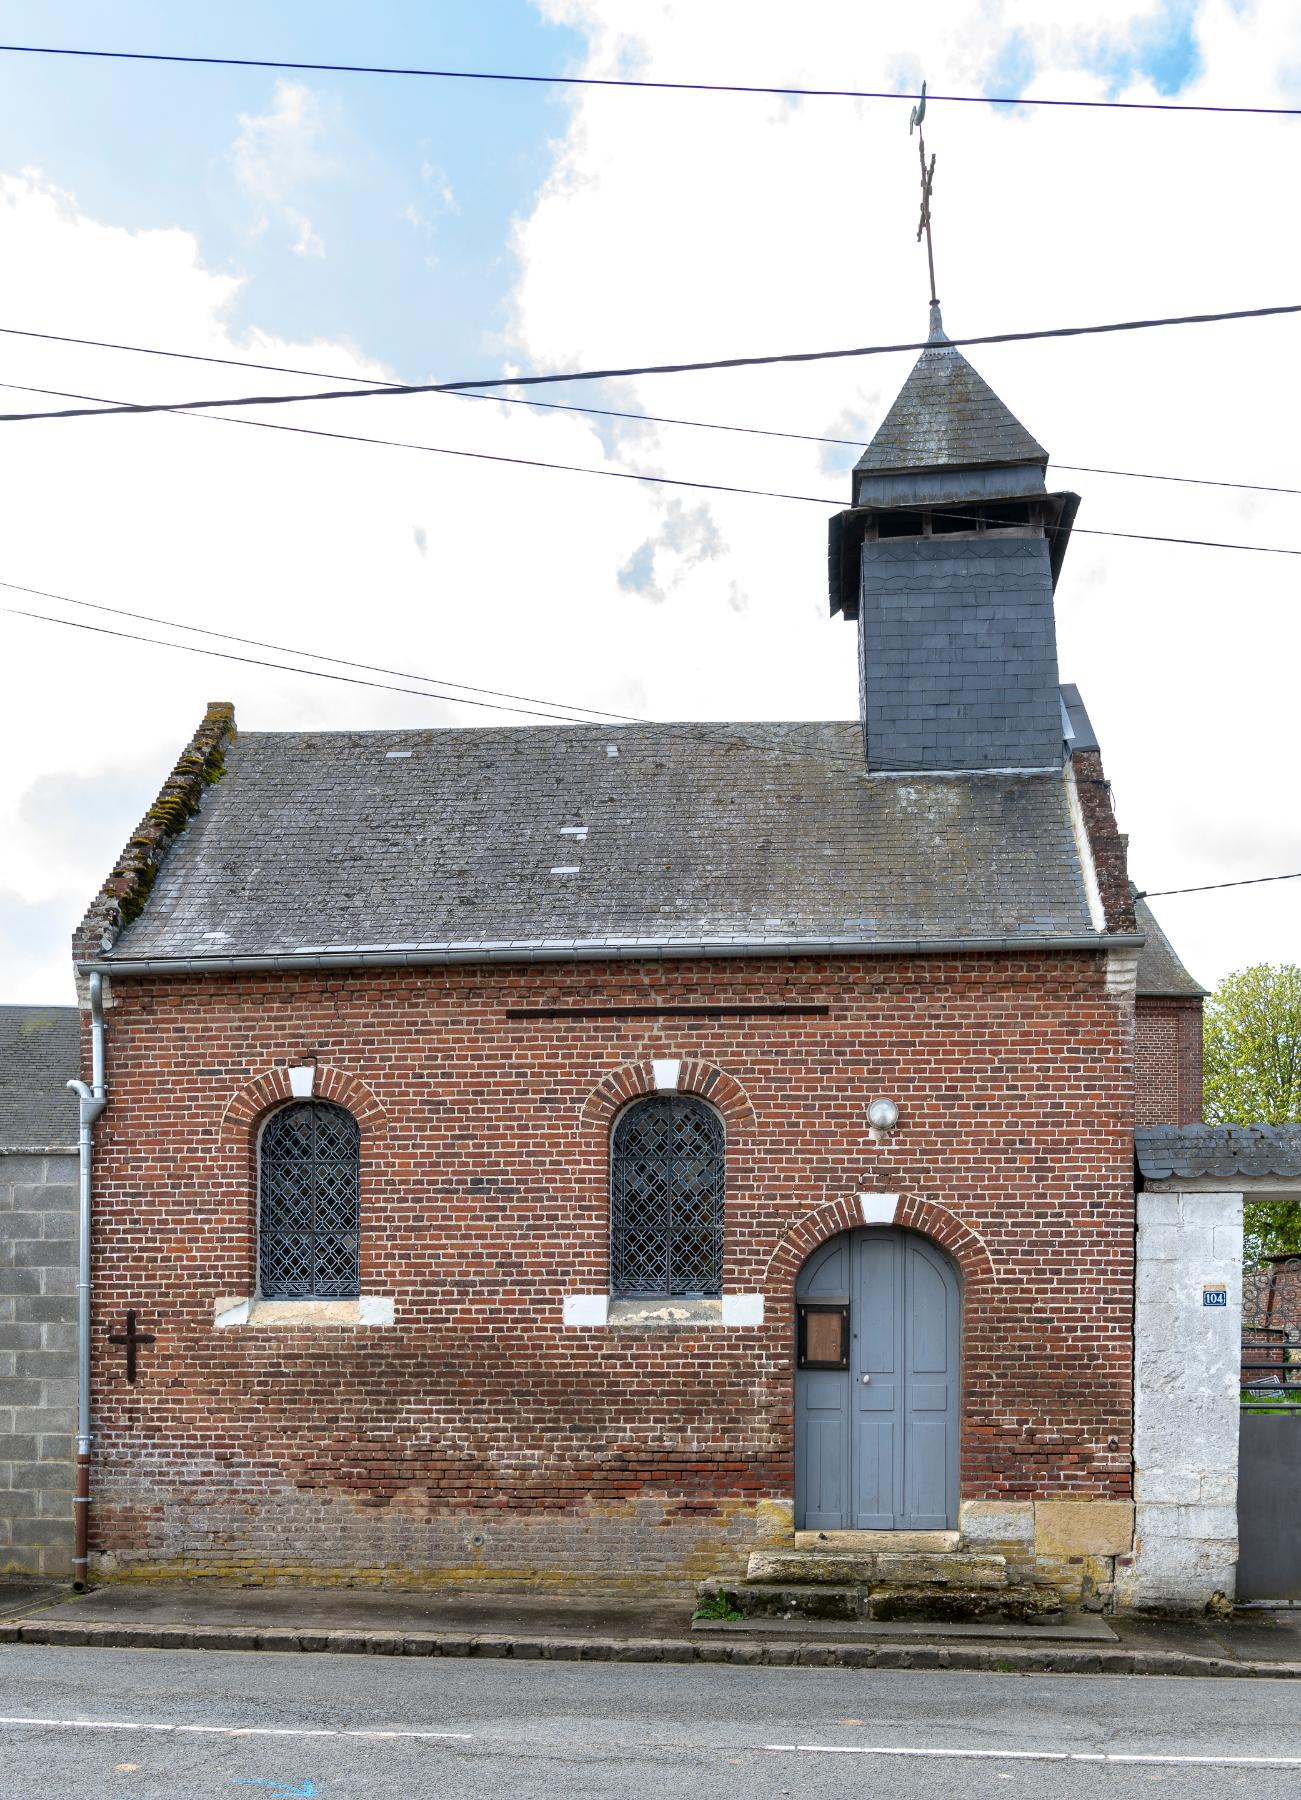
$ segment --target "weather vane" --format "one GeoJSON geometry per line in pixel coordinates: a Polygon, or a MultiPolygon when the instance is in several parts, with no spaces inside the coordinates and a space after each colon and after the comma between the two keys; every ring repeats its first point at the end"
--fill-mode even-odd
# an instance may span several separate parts
{"type": "Polygon", "coordinates": [[[922,81],[920,101],[912,108],[910,118],[910,137],[915,127],[918,135],[922,196],[917,238],[920,243],[924,232],[926,240],[930,286],[930,301],[933,306],[937,304],[930,207],[936,158],[932,154],[928,166],[925,148],[923,126],[926,110],[926,82],[922,81]]]}

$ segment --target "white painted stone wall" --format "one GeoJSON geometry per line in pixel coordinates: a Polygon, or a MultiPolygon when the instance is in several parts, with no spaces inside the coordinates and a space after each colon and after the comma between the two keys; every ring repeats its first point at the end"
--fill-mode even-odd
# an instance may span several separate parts
{"type": "Polygon", "coordinates": [[[1237,1555],[1237,1475],[1239,1418],[1243,1210],[1242,1193],[1189,1191],[1139,1192],[1135,1324],[1135,1539],[1132,1563],[1117,1568],[1117,1602],[1124,1607],[1201,1610],[1218,1594],[1233,1597],[1237,1555]],[[1226,1306],[1205,1306],[1203,1289],[1219,1286],[1227,1290],[1226,1306]]]}

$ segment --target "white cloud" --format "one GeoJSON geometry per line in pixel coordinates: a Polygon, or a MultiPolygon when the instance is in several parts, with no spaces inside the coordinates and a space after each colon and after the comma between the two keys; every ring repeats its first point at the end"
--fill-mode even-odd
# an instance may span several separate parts
{"type": "MultiPolygon", "coordinates": [[[[0,579],[277,645],[349,657],[395,669],[632,712],[684,700],[672,677],[678,656],[659,628],[665,610],[691,631],[698,654],[721,667],[737,653],[720,618],[692,621],[687,597],[675,592],[657,613],[617,587],[617,571],[638,542],[664,538],[672,566],[701,553],[707,527],[644,488],[469,460],[330,442],[195,417],[157,416],[12,425],[0,435],[0,495],[7,524],[0,579]]],[[[0,710],[0,841],[5,842],[0,992],[6,999],[70,999],[67,936],[212,697],[234,698],[243,729],[344,729],[408,723],[512,724],[512,715],[185,654],[0,613],[7,702],[0,710]]],[[[207,271],[186,232],[125,232],[85,218],[73,199],[34,175],[0,181],[0,250],[9,274],[10,314],[59,330],[382,379],[393,373],[346,343],[287,343],[264,331],[235,339],[224,323],[239,283],[207,271]]],[[[432,396],[295,409],[292,423],[600,467],[601,443],[583,419],[432,396]]],[[[5,371],[11,380],[142,401],[193,396],[194,366],[14,339],[6,340],[5,371]]],[[[107,631],[201,642],[148,622],[98,613],[0,588],[0,606],[56,615],[107,631]]],[[[204,368],[204,392],[245,392],[247,372],[204,368]]],[[[295,662],[279,650],[217,642],[234,657],[295,662]]],[[[694,703],[707,714],[715,702],[702,679],[694,703]]]]}
{"type": "MultiPolygon", "coordinates": [[[[579,93],[549,181],[518,232],[517,355],[540,368],[751,354],[912,338],[925,328],[924,252],[916,244],[916,153],[903,105],[692,94],[637,95],[597,89],[579,93]]],[[[1293,296],[1296,246],[1258,166],[1282,167],[1296,136],[1293,121],[931,104],[927,148],[937,154],[936,255],[947,326],[955,334],[1249,305],[1293,296]]],[[[1301,633],[1294,560],[1086,537],[1073,541],[1057,600],[1062,676],[1080,683],[1099,729],[1138,879],[1157,888],[1296,866],[1293,691],[1301,633]]],[[[1185,9],[1115,0],[1068,22],[1033,0],[951,1],[926,7],[923,33],[915,5],[807,5],[748,6],[741,36],[729,1],[543,0],[543,12],[589,33],[588,75],[633,71],[650,79],[892,88],[928,77],[932,93],[989,91],[1013,43],[1034,68],[1030,92],[1104,98],[1114,67],[1150,60],[1163,29],[1185,9]]],[[[973,362],[1062,462],[1294,484],[1294,411],[1281,397],[1296,325],[1275,321],[972,352],[973,362]]],[[[823,521],[792,504],[716,500],[727,552],[690,577],[695,618],[746,595],[750,654],[718,680],[718,705],[745,714],[808,705],[795,671],[818,665],[816,710],[846,711],[844,690],[825,658],[838,629],[817,618],[823,521]]],[[[649,411],[839,435],[877,425],[907,372],[907,357],[628,382],[629,397],[649,411]]],[[[1301,513],[1295,501],[1060,471],[1055,484],[1083,493],[1079,526],[1300,545],[1301,513]]],[[[1301,97],[1301,12],[1283,0],[1204,0],[1192,14],[1201,71],[1181,99],[1295,105],[1301,97]]],[[[848,452],[663,428],[624,443],[634,465],[795,492],[848,494],[848,452]]],[[[1298,894],[1288,886],[1164,904],[1180,947],[1203,979],[1253,958],[1301,959],[1298,894]]],[[[1149,81],[1134,76],[1123,97],[1157,98],[1149,81]]]]}
{"type": "Polygon", "coordinates": [[[293,254],[318,258],[325,256],[325,245],[303,208],[304,198],[315,185],[340,173],[340,162],[323,149],[329,126],[323,102],[304,83],[280,78],[276,83],[271,109],[265,114],[240,114],[238,132],[230,152],[230,162],[238,182],[255,204],[254,232],[264,233],[276,219],[289,230],[293,254]]]}
{"type": "MultiPolygon", "coordinates": [[[[1,578],[307,650],[663,718],[852,717],[857,705],[853,630],[826,617],[824,509],[817,505],[685,492],[304,438],[212,421],[159,417],[9,426],[0,436],[1,578]],[[663,599],[653,607],[618,579],[640,552],[663,599]]],[[[907,106],[585,90],[572,103],[548,181],[515,235],[521,261],[508,348],[517,363],[553,368],[892,341],[918,334],[926,312],[907,106]]],[[[1267,121],[936,106],[931,111],[939,272],[951,331],[1027,327],[1290,299],[1296,254],[1261,166],[1280,167],[1294,128],[1267,121]]],[[[1294,686],[1301,631],[1294,562],[1077,536],[1058,595],[1062,675],[1080,683],[1101,734],[1138,880],[1157,888],[1295,866],[1294,686]]],[[[16,941],[0,965],[3,998],[69,998],[62,944],[105,870],[104,845],[139,818],[136,770],[164,775],[212,697],[233,697],[245,730],[506,722],[492,713],[166,651],[0,616],[9,682],[0,716],[0,837],[16,941]],[[78,810],[104,779],[100,841],[78,836],[78,810]],[[32,818],[33,786],[44,774],[60,820],[32,818]]],[[[1035,434],[1069,462],[1290,482],[1295,428],[1285,396],[1293,325],[1266,322],[973,352],[973,360],[1035,434]]],[[[89,218],[50,182],[34,174],[0,180],[0,235],[10,315],[51,329],[379,377],[382,347],[234,336],[225,324],[238,282],[205,269],[189,232],[125,232],[89,218]]],[[[675,8],[569,0],[552,6],[591,33],[590,74],[634,58],[651,77],[892,85],[918,71],[916,7],[826,4],[749,6],[742,37],[731,0],[675,8]]],[[[628,382],[622,395],[650,411],[816,433],[880,419],[909,366],[898,357],[628,382]]],[[[602,467],[602,437],[583,418],[434,396],[294,408],[293,423],[602,467]]],[[[655,426],[614,430],[608,466],[815,495],[849,493],[817,445],[655,426]]],[[[1100,94],[1105,86],[1037,7],[953,2],[925,13],[926,71],[934,91],[982,88],[1017,23],[1036,57],[1039,92],[1100,94]]],[[[1301,544],[1296,502],[1061,472],[1085,497],[1079,525],[1301,544]]],[[[1301,65],[1301,14],[1286,4],[1199,6],[1200,97],[1297,102],[1278,71],[1301,65]]],[[[1251,959],[1301,959],[1294,889],[1158,903],[1178,946],[1203,980],[1251,959]]],[[[277,98],[265,119],[240,126],[266,215],[294,235],[327,152],[310,106],[277,98]]],[[[190,396],[194,368],[12,340],[4,357],[8,379],[145,400],[190,396]]],[[[159,629],[0,592],[0,601],[145,634],[159,629]]],[[[208,368],[205,391],[242,392],[248,375],[208,368]]],[[[1105,14],[1122,38],[1133,9],[1105,14]]]]}

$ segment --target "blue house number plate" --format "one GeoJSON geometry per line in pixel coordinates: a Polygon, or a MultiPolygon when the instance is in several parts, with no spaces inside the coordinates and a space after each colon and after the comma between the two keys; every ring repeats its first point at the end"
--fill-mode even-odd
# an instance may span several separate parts
{"type": "Polygon", "coordinates": [[[1204,1286],[1202,1297],[1204,1307],[1227,1307],[1227,1288],[1220,1286],[1204,1286]]]}

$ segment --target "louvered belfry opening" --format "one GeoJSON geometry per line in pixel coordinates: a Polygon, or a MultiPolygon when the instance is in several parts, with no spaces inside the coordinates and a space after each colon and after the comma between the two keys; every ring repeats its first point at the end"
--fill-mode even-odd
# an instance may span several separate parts
{"type": "Polygon", "coordinates": [[[712,1297],[721,1293],[724,1219],[725,1151],[723,1122],[702,1100],[676,1094],[652,1097],[630,1106],[617,1121],[612,1141],[612,1292],[615,1297],[712,1297]]]}
{"type": "Polygon", "coordinates": [[[298,1101],[274,1112],[263,1129],[259,1154],[259,1291],[264,1298],[350,1298],[359,1291],[359,1184],[360,1136],[356,1120],[344,1108],[322,1101],[298,1101]]]}

